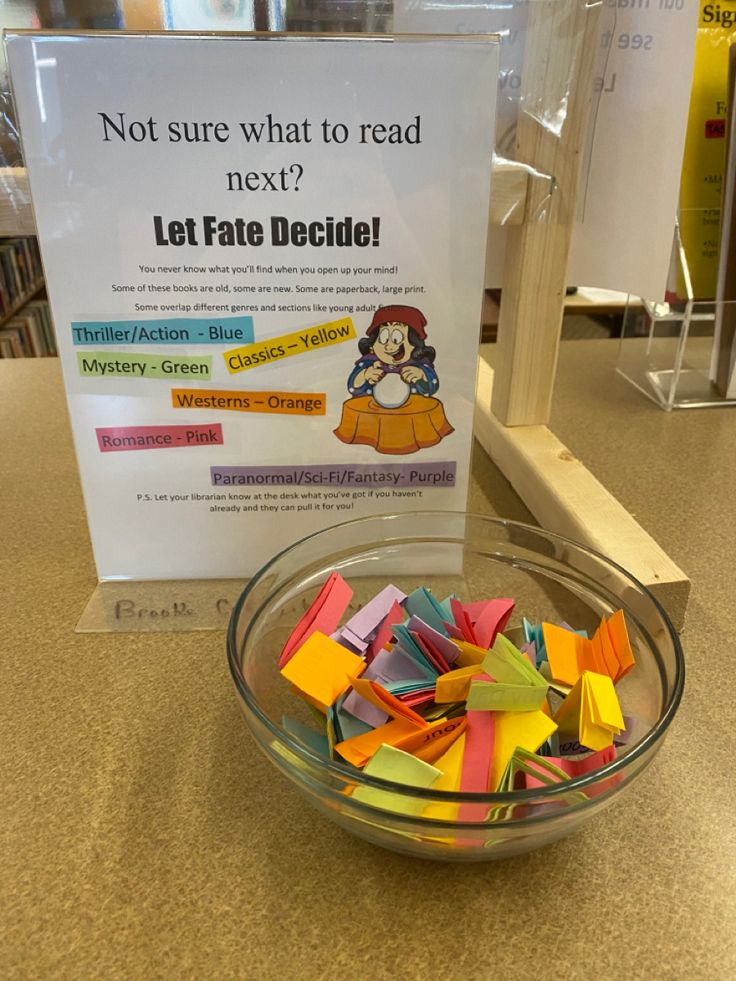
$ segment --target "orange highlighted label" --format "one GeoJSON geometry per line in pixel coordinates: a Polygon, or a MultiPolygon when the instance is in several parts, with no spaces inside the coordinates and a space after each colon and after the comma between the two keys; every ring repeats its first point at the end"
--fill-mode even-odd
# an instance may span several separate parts
{"type": "Polygon", "coordinates": [[[172,405],[175,409],[216,409],[232,411],[276,414],[325,416],[326,411],[326,393],[311,393],[268,391],[238,391],[185,388],[187,389],[171,389],[172,405]]]}

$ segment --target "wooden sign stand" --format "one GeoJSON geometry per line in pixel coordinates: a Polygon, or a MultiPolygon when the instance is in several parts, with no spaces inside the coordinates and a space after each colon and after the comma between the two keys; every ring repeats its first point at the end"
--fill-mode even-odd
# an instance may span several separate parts
{"type": "Polygon", "coordinates": [[[548,429],[564,305],[567,263],[572,233],[581,157],[593,87],[594,55],[600,42],[599,20],[601,5],[578,0],[545,0],[530,4],[522,88],[522,110],[517,127],[516,160],[527,175],[525,206],[504,204],[520,220],[508,232],[494,372],[482,347],[477,389],[475,435],[543,527],[579,541],[611,557],[644,583],[662,603],[679,631],[683,627],[690,586],[689,579],[619,503],[548,429]]]}
{"type": "MultiPolygon", "coordinates": [[[[593,87],[594,54],[600,44],[599,17],[603,0],[536,0],[529,7],[523,79],[523,108],[517,128],[516,163],[494,164],[490,222],[509,226],[494,372],[487,359],[491,345],[482,346],[476,398],[475,436],[543,527],[583,543],[611,557],[645,584],[659,598],[678,630],[683,627],[690,586],[688,578],[621,505],[547,428],[549,419],[564,306],[566,276],[582,150],[593,87]]],[[[0,236],[33,234],[35,229],[24,169],[0,169],[0,236]]]]}

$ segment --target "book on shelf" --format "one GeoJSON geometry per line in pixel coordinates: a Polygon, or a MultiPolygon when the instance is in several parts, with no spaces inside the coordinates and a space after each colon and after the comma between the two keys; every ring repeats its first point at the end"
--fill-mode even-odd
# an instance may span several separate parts
{"type": "Polygon", "coordinates": [[[0,329],[0,358],[18,358],[55,356],[57,352],[54,331],[48,302],[44,300],[35,300],[27,304],[0,329]]]}
{"type": "Polygon", "coordinates": [[[41,260],[37,240],[33,237],[21,237],[9,239],[0,240],[0,320],[12,316],[15,310],[41,283],[43,276],[41,260]]]}

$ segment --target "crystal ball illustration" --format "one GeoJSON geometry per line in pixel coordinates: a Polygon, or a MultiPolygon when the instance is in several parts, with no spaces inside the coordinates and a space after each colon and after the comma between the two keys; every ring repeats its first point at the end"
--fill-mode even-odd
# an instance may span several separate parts
{"type": "Polygon", "coordinates": [[[399,373],[387,373],[373,386],[373,398],[382,408],[392,409],[401,407],[408,399],[410,395],[410,386],[401,377],[399,373]]]}

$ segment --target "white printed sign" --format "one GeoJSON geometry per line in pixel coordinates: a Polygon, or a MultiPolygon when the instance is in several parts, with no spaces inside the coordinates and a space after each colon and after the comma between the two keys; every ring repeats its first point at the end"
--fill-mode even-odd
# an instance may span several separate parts
{"type": "Polygon", "coordinates": [[[286,544],[329,524],[367,514],[433,508],[461,510],[466,505],[494,121],[499,44],[485,39],[432,40],[139,36],[66,37],[17,33],[6,42],[96,560],[100,578],[172,578],[248,576],[286,544]]]}
{"type": "MultiPolygon", "coordinates": [[[[567,283],[623,291],[659,300],[664,297],[672,247],[690,93],[698,4],[693,0],[605,0],[594,88],[594,139],[585,157],[580,204],[572,241],[567,283]]],[[[520,0],[510,4],[490,5],[484,0],[469,0],[460,4],[435,4],[422,0],[394,0],[394,29],[401,32],[454,33],[499,32],[502,42],[496,151],[513,159],[514,128],[519,107],[528,2],[520,0]]],[[[487,286],[502,287],[503,234],[490,242],[487,286]]]]}

